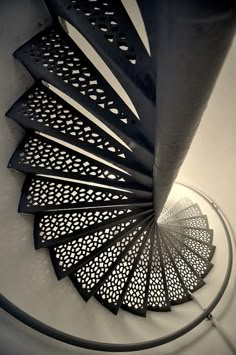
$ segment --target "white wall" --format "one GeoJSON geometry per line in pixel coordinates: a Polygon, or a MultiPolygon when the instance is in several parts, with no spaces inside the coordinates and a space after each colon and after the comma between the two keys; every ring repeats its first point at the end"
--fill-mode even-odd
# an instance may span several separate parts
{"type": "MultiPolygon", "coordinates": [[[[146,320],[121,311],[118,317],[113,316],[94,300],[85,305],[69,280],[57,282],[46,250],[35,251],[33,245],[31,216],[20,215],[16,213],[23,178],[21,174],[7,170],[6,165],[22,134],[22,130],[9,120],[5,119],[4,114],[11,105],[31,84],[32,80],[19,63],[16,63],[11,54],[15,49],[48,24],[50,19],[43,3],[30,0],[13,1],[1,2],[0,21],[0,36],[1,49],[0,68],[2,69],[0,85],[1,98],[0,111],[1,126],[0,133],[0,160],[1,164],[0,185],[0,275],[1,292],[23,309],[41,320],[72,334],[102,341],[119,342],[140,341],[150,339],[165,333],[168,329],[173,330],[199,311],[197,307],[191,303],[173,308],[173,312],[166,314],[150,313],[146,320]]],[[[236,143],[234,137],[236,130],[236,123],[234,119],[236,83],[235,71],[236,53],[236,42],[228,57],[190,152],[182,168],[178,180],[194,185],[210,195],[222,208],[236,231],[236,223],[234,217],[236,195],[235,190],[236,177],[235,164],[236,143]]],[[[0,354],[6,355],[11,354],[37,355],[46,354],[91,354],[92,352],[67,346],[36,333],[16,321],[3,312],[0,312],[0,354]]],[[[209,322],[205,321],[199,327],[180,339],[159,348],[141,352],[143,354],[202,354],[227,355],[233,353],[209,322]]],[[[235,285],[232,279],[226,296],[214,313],[219,319],[234,341],[234,320],[236,316],[236,302],[233,291],[235,285]]]]}

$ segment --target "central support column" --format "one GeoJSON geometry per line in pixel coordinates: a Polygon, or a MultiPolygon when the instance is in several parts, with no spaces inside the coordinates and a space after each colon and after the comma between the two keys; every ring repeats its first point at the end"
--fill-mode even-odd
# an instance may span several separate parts
{"type": "Polygon", "coordinates": [[[154,187],[154,205],[156,217],[158,219],[175,179],[187,153],[199,124],[216,80],[232,41],[235,28],[236,11],[234,2],[195,0],[191,1],[174,1],[160,0],[158,4],[156,25],[157,41],[157,118],[158,122],[156,134],[155,155],[153,169],[154,187]]]}

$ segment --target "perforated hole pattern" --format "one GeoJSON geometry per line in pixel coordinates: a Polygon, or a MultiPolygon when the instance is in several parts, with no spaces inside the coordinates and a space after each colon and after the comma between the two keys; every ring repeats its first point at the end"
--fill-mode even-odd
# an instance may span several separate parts
{"type": "Polygon", "coordinates": [[[170,251],[170,252],[175,264],[176,265],[184,283],[186,288],[191,291],[193,291],[198,285],[198,283],[202,281],[193,271],[183,258],[177,251],[175,247],[170,243],[169,239],[165,239],[167,246],[170,251]]]}
{"type": "Polygon", "coordinates": [[[104,230],[92,233],[74,240],[60,245],[54,248],[56,259],[58,259],[58,264],[64,271],[72,266],[76,264],[86,256],[103,245],[103,244],[109,240],[111,241],[117,234],[123,231],[137,220],[132,218],[130,221],[124,222],[116,225],[110,228],[107,228],[104,230]]]}
{"type": "Polygon", "coordinates": [[[100,108],[108,110],[113,115],[109,116],[120,120],[124,123],[128,123],[128,119],[125,115],[119,108],[120,105],[114,102],[114,100],[110,98],[108,94],[103,87],[102,80],[99,75],[99,74],[82,52],[78,49],[71,48],[68,40],[63,39],[59,33],[53,28],[44,32],[34,45],[32,43],[29,54],[36,65],[41,65],[49,71],[49,73],[53,73],[62,79],[64,83],[69,84],[78,89],[80,93],[95,102],[100,108]]]}
{"type": "MultiPolygon", "coordinates": [[[[171,227],[169,230],[172,232],[170,233],[180,233],[180,234],[188,236],[195,239],[206,243],[210,243],[211,242],[212,232],[211,230],[205,229],[194,228],[188,227],[190,228],[179,227],[176,225],[175,227],[171,227]]],[[[169,229],[169,226],[168,227],[169,229]]]]}
{"type": "Polygon", "coordinates": [[[186,297],[187,293],[185,289],[183,287],[179,277],[173,265],[168,253],[165,245],[160,237],[161,249],[163,257],[165,273],[168,290],[168,293],[170,301],[175,303],[180,302],[186,297]]]}
{"type": "Polygon", "coordinates": [[[163,211],[160,217],[159,222],[163,223],[171,217],[176,214],[180,211],[192,205],[192,201],[188,198],[186,197],[179,200],[177,200],[177,197],[170,197],[165,204],[163,211]]]}
{"type": "Polygon", "coordinates": [[[137,58],[132,45],[130,41],[126,32],[122,28],[122,24],[119,20],[115,10],[114,1],[108,0],[105,1],[101,0],[91,0],[87,1],[83,0],[70,0],[73,6],[77,13],[83,13],[87,17],[90,24],[100,30],[104,34],[104,38],[110,43],[117,48],[119,48],[124,57],[128,62],[132,64],[136,64],[137,58]]]}
{"type": "Polygon", "coordinates": [[[207,260],[209,260],[213,246],[210,243],[209,245],[205,243],[198,241],[194,239],[186,238],[187,237],[181,239],[181,240],[192,249],[197,252],[204,258],[207,260]]]}
{"type": "Polygon", "coordinates": [[[125,209],[105,210],[99,210],[89,211],[64,213],[48,214],[43,215],[39,222],[39,235],[43,242],[46,241],[59,239],[61,237],[77,232],[83,231],[90,227],[104,223],[123,215],[127,215],[132,212],[132,209],[124,208],[125,209]]]}
{"type": "Polygon", "coordinates": [[[187,259],[190,264],[194,269],[200,276],[203,276],[208,267],[208,263],[197,255],[191,250],[189,249],[183,244],[178,241],[178,239],[174,238],[173,238],[169,236],[177,249],[179,250],[179,252],[183,254],[183,256],[187,259]]]}
{"type": "Polygon", "coordinates": [[[196,228],[208,228],[208,222],[206,216],[197,216],[199,217],[194,217],[187,219],[180,219],[168,222],[169,221],[164,222],[167,224],[175,224],[181,226],[191,227],[196,228]]]}
{"type": "Polygon", "coordinates": [[[148,278],[150,252],[151,242],[149,237],[144,248],[137,265],[135,269],[127,290],[123,302],[123,304],[130,308],[134,308],[136,310],[144,309],[146,297],[146,290],[148,278]]]}
{"type": "Polygon", "coordinates": [[[17,163],[41,169],[45,169],[49,171],[53,171],[59,174],[60,172],[71,174],[77,174],[78,178],[85,177],[92,177],[102,181],[100,182],[115,181],[125,182],[124,178],[125,174],[119,174],[116,170],[112,169],[105,165],[101,164],[97,165],[96,161],[78,153],[73,152],[73,150],[64,149],[64,147],[37,135],[28,137],[21,152],[17,157],[17,163]]]}
{"type": "Polygon", "coordinates": [[[108,277],[104,283],[97,292],[103,301],[105,301],[110,304],[117,305],[120,297],[122,294],[125,284],[133,266],[133,264],[136,258],[140,248],[142,244],[142,241],[147,232],[148,231],[144,231],[144,233],[139,238],[131,249],[129,249],[127,253],[120,263],[116,267],[108,277]]]}
{"type": "Polygon", "coordinates": [[[27,95],[27,99],[20,105],[19,113],[23,112],[24,117],[29,119],[30,121],[39,123],[46,127],[47,127],[59,132],[65,136],[65,141],[67,136],[75,138],[80,142],[84,142],[88,145],[95,146],[100,150],[106,150],[110,153],[125,159],[125,150],[120,146],[114,145],[111,141],[111,139],[105,132],[102,136],[101,131],[98,131],[96,125],[89,121],[86,117],[79,113],[75,114],[75,111],[71,111],[68,106],[64,106],[63,103],[50,95],[48,90],[41,87],[36,87],[27,95]]]}
{"type": "Polygon", "coordinates": [[[173,216],[168,219],[168,221],[172,221],[174,220],[181,219],[190,218],[202,215],[202,213],[198,205],[196,204],[187,208],[182,211],[179,212],[173,216]]]}
{"type": "Polygon", "coordinates": [[[148,296],[148,300],[147,304],[148,308],[153,309],[161,309],[168,306],[167,297],[165,291],[164,285],[165,281],[163,278],[163,272],[161,264],[160,255],[160,250],[157,242],[157,238],[155,236],[154,245],[154,250],[153,254],[151,267],[150,280],[148,296]]]}
{"type": "Polygon", "coordinates": [[[135,238],[137,233],[142,229],[139,225],[136,229],[112,245],[107,249],[91,260],[78,270],[75,274],[77,281],[81,288],[85,290],[86,288],[86,293],[89,294],[95,286],[109,269],[111,265],[115,262],[120,255],[125,249],[135,238]]]}
{"type": "Polygon", "coordinates": [[[86,203],[91,204],[97,201],[103,202],[107,202],[119,200],[128,200],[128,196],[124,193],[117,192],[111,192],[109,189],[105,190],[97,191],[93,188],[89,187],[85,185],[73,185],[69,183],[65,182],[58,182],[46,180],[47,179],[41,180],[36,178],[32,180],[30,186],[28,190],[27,199],[27,207],[36,206],[62,206],[66,204],[71,204],[72,206],[79,203],[86,203]]]}

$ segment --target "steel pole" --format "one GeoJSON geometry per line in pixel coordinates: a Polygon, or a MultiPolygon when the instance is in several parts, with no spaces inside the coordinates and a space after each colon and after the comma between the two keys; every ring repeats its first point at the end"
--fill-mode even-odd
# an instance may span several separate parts
{"type": "Polygon", "coordinates": [[[198,0],[186,1],[177,1],[159,0],[157,7],[156,35],[157,39],[157,107],[156,111],[158,124],[157,125],[153,174],[154,178],[154,203],[156,218],[158,218],[180,168],[185,158],[200,121],[233,38],[235,28],[236,16],[235,2],[198,0]]]}

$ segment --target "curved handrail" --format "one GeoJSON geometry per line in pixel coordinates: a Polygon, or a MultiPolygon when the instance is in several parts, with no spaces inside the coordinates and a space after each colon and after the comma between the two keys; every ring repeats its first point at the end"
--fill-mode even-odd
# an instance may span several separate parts
{"type": "Polygon", "coordinates": [[[196,318],[180,329],[172,333],[159,338],[143,342],[126,344],[109,343],[93,341],[71,335],[51,327],[28,314],[12,303],[0,293],[0,307],[16,319],[35,330],[49,337],[74,346],[93,350],[111,352],[126,352],[143,350],[156,347],[165,344],[178,338],[190,331],[198,325],[210,315],[213,310],[217,305],[222,297],[225,291],[229,281],[232,269],[233,259],[233,250],[230,233],[227,226],[222,212],[210,198],[195,188],[181,183],[176,183],[186,187],[194,191],[206,200],[211,206],[219,217],[224,229],[228,246],[228,261],[226,273],[220,289],[212,301],[204,311],[196,318]]]}

